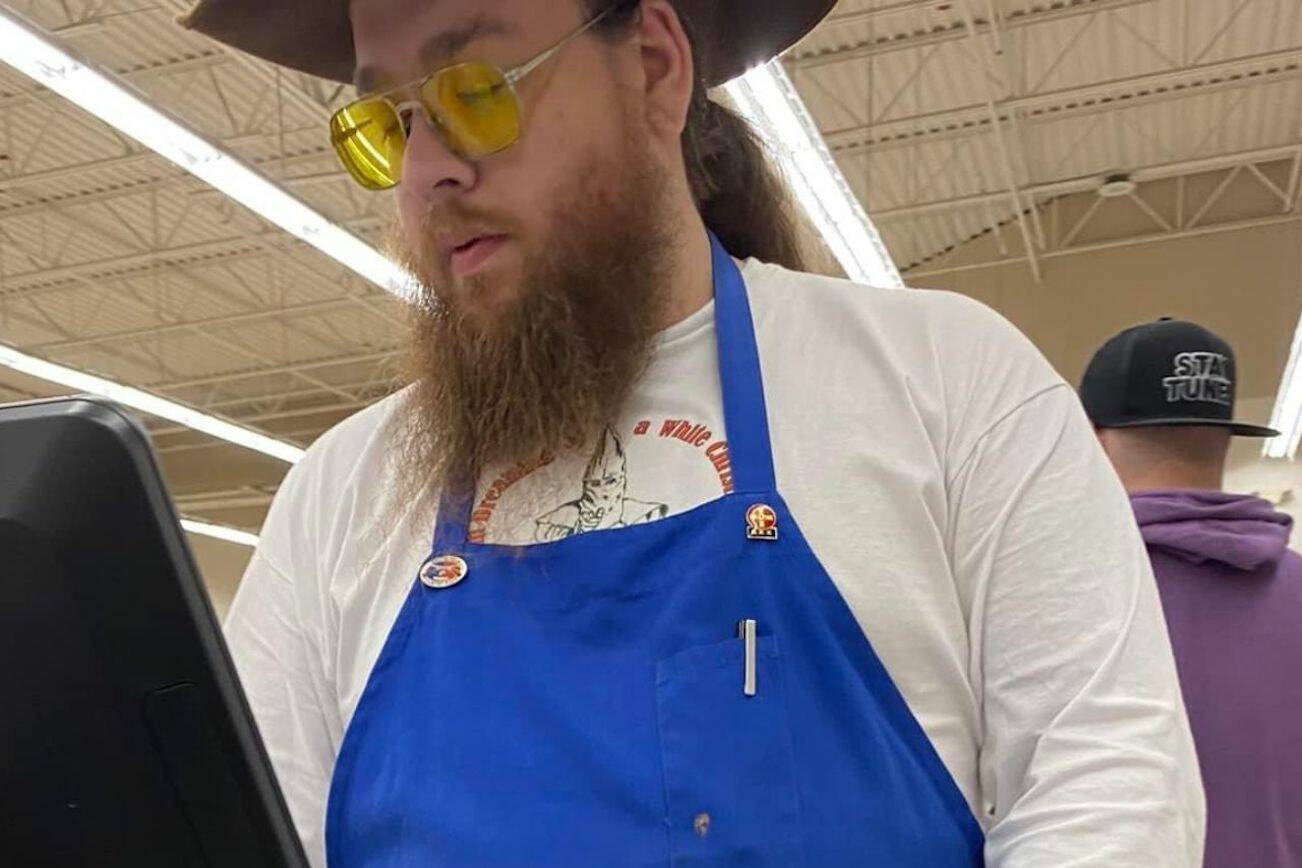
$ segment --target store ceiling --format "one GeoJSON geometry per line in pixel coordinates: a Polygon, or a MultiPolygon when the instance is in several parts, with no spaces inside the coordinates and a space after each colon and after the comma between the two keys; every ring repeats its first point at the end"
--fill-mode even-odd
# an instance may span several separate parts
{"type": "MultiPolygon", "coordinates": [[[[1238,226],[1298,221],[1302,131],[1302,4],[1295,0],[986,0],[845,2],[785,62],[844,172],[912,284],[973,264],[978,241],[985,261],[1008,260],[1037,276],[1053,258],[1085,245],[1135,245],[1238,226]],[[1094,194],[1107,175],[1128,174],[1109,200],[1094,194]],[[1246,183],[1260,195],[1227,197],[1246,183]]],[[[395,388],[403,310],[390,296],[5,66],[0,65],[0,340],[34,355],[152,391],[300,445],[395,388]]],[[[237,55],[175,26],[183,2],[0,0],[100,67],[128,81],[152,102],[248,162],[332,219],[379,246],[390,219],[388,197],[361,192],[344,177],[324,139],[324,118],[349,92],[237,55]]],[[[256,530],[286,465],[168,423],[151,423],[177,500],[188,515],[256,530]]],[[[0,401],[56,394],[62,389],[0,368],[0,401]]]]}

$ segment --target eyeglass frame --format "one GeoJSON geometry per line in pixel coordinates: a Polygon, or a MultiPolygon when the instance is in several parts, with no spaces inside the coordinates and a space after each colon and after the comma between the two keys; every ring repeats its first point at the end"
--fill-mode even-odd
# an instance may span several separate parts
{"type": "MultiPolygon", "coordinates": [[[[420,111],[428,124],[436,124],[432,112],[421,99],[408,99],[396,103],[387,97],[393,94],[415,88],[420,89],[442,72],[470,62],[484,63],[501,73],[521,116],[520,134],[515,141],[503,149],[509,148],[523,137],[523,105],[516,90],[516,84],[569,44],[590,30],[615,11],[636,3],[640,0],[617,0],[590,18],[568,34],[530,59],[507,70],[490,61],[461,61],[440,67],[422,76],[387,89],[361,95],[331,114],[332,119],[355,105],[379,98],[387,102],[401,121],[404,116],[403,111],[420,111]]],[[[404,129],[404,140],[411,134],[404,129]]]]}

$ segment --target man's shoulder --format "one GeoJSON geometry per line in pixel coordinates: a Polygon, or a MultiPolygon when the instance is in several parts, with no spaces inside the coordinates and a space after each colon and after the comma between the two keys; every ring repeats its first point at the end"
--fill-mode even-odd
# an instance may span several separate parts
{"type": "Polygon", "coordinates": [[[952,292],[872,287],[841,279],[797,272],[758,263],[747,263],[745,274],[751,298],[766,386],[773,386],[772,410],[806,420],[817,417],[836,429],[872,431],[875,437],[906,438],[905,427],[916,423],[920,428],[909,429],[960,461],[995,424],[1021,409],[1057,417],[1063,410],[1057,403],[1031,403],[1036,397],[1066,388],[1063,380],[1028,339],[1003,317],[975,299],[952,292]]]}
{"type": "Polygon", "coordinates": [[[839,333],[851,328],[870,331],[883,340],[912,341],[923,335],[945,334],[948,338],[997,340],[1017,343],[1026,341],[1021,334],[998,313],[976,299],[953,291],[875,286],[828,275],[795,271],[755,260],[747,260],[743,265],[743,272],[758,315],[780,313],[789,323],[839,333]]]}
{"type": "Polygon", "coordinates": [[[882,374],[937,381],[997,379],[1011,373],[1029,393],[1062,382],[1028,338],[1002,316],[981,302],[960,293],[939,290],[876,287],[834,277],[795,271],[751,260],[744,267],[760,341],[784,354],[816,349],[819,354],[855,357],[882,374]]]}
{"type": "Polygon", "coordinates": [[[388,429],[406,398],[407,390],[402,389],[368,406],[334,425],[309,446],[304,456],[291,470],[281,488],[292,490],[301,496],[309,492],[336,498],[340,491],[360,478],[370,478],[383,471],[388,451],[388,429]]]}
{"type": "Polygon", "coordinates": [[[391,394],[344,419],[329,429],[316,440],[308,450],[308,454],[321,453],[323,459],[337,458],[340,453],[355,456],[365,451],[383,447],[383,435],[407,398],[410,386],[391,394]]]}
{"type": "Polygon", "coordinates": [[[335,554],[341,543],[335,529],[366,519],[376,507],[377,493],[385,490],[387,446],[386,425],[402,402],[405,392],[397,392],[346,418],[318,438],[307,450],[303,458],[291,468],[278,489],[263,528],[258,552],[285,574],[301,577],[314,574],[322,560],[335,554]]]}

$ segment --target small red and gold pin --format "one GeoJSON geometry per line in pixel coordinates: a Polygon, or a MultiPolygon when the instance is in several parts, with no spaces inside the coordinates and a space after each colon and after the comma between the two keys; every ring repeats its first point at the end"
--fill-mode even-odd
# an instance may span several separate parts
{"type": "Polygon", "coordinates": [[[746,511],[747,538],[753,540],[774,540],[778,539],[777,516],[773,508],[765,504],[755,504],[746,511]]]}

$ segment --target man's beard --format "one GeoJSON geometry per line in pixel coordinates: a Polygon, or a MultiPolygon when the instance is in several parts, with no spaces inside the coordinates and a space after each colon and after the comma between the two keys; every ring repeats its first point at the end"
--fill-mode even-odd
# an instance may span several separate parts
{"type": "MultiPolygon", "coordinates": [[[[616,418],[646,366],[666,302],[668,249],[676,237],[667,215],[665,173],[632,142],[624,159],[606,159],[600,170],[589,173],[572,196],[552,202],[551,233],[534,256],[525,255],[517,296],[504,308],[477,316],[447,288],[446,268],[429,265],[430,232],[416,242],[422,247],[399,252],[423,284],[424,300],[412,310],[412,332],[407,367],[414,384],[396,418],[397,503],[415,507],[444,487],[468,488],[486,471],[543,461],[590,444],[616,418]]],[[[439,218],[473,224],[482,215],[454,213],[439,218]]],[[[472,280],[463,290],[471,297],[477,290],[472,280]]]]}

